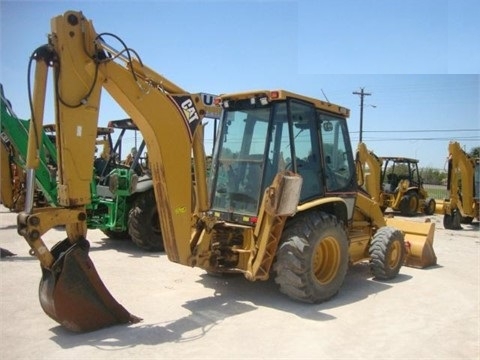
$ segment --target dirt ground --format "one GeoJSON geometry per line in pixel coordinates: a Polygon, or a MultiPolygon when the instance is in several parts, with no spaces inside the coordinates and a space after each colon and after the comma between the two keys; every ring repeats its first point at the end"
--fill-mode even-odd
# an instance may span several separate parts
{"type": "MultiPolygon", "coordinates": [[[[27,242],[16,233],[16,215],[0,206],[0,246],[17,255],[1,258],[0,297],[1,304],[0,327],[1,358],[5,360],[16,359],[171,359],[375,359],[480,359],[480,292],[480,236],[478,224],[464,225],[461,231],[444,230],[440,215],[428,217],[436,224],[434,248],[438,258],[438,265],[426,269],[402,268],[397,278],[387,282],[373,280],[366,263],[351,267],[341,290],[335,298],[322,304],[310,305],[296,302],[279,293],[273,281],[251,283],[242,277],[217,278],[206,275],[204,271],[171,263],[163,253],[150,253],[140,250],[132,242],[109,240],[99,231],[89,231],[88,238],[91,244],[90,255],[102,279],[116,299],[132,313],[142,318],[142,322],[132,325],[120,325],[84,334],[71,333],[46,316],[39,305],[38,286],[41,274],[38,260],[29,255],[27,242]]],[[[62,230],[52,229],[43,238],[49,247],[66,236],[62,230]]],[[[413,221],[424,221],[425,217],[420,216],[413,221]]]]}

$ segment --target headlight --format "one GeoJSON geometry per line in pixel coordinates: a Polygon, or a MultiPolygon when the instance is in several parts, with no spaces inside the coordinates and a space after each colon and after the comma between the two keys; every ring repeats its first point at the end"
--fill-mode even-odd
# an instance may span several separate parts
{"type": "Polygon", "coordinates": [[[116,174],[111,174],[109,180],[109,189],[112,194],[115,194],[118,188],[118,175],[116,174]]]}
{"type": "Polygon", "coordinates": [[[132,174],[130,184],[130,193],[135,193],[137,189],[138,182],[138,178],[137,174],[132,174]]]}

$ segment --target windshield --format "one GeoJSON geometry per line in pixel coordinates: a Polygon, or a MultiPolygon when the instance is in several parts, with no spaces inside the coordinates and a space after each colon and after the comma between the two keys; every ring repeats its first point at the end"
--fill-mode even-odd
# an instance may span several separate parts
{"type": "Polygon", "coordinates": [[[213,197],[213,209],[233,213],[233,212],[248,215],[256,215],[262,185],[264,157],[268,135],[268,123],[271,107],[264,107],[241,110],[226,111],[222,124],[220,141],[217,143],[218,161],[212,173],[216,178],[216,183],[212,185],[213,197]]]}

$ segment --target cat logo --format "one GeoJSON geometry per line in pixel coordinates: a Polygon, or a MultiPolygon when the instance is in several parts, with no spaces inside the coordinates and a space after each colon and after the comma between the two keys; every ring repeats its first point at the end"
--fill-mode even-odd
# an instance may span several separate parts
{"type": "Polygon", "coordinates": [[[191,123],[196,120],[199,120],[199,116],[197,112],[191,99],[189,98],[187,99],[181,103],[181,106],[184,111],[189,123],[191,123]]]}

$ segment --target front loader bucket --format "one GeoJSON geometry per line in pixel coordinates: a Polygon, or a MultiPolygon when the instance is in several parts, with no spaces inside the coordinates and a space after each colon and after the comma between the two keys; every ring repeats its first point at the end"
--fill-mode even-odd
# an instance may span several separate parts
{"type": "Polygon", "coordinates": [[[39,288],[39,296],[41,305],[46,314],[69,330],[77,332],[84,332],[91,331],[117,324],[134,323],[142,320],[131,314],[113,298],[101,280],[88,254],[89,244],[87,240],[78,241],[73,245],[66,239],[56,244],[50,251],[56,260],[51,269],[42,268],[42,277],[39,288]]]}
{"type": "Polygon", "coordinates": [[[433,247],[435,224],[428,222],[423,223],[392,218],[387,218],[386,221],[388,226],[394,227],[402,231],[405,235],[406,255],[404,265],[406,266],[418,268],[424,268],[438,264],[437,263],[437,259],[433,247]]]}

